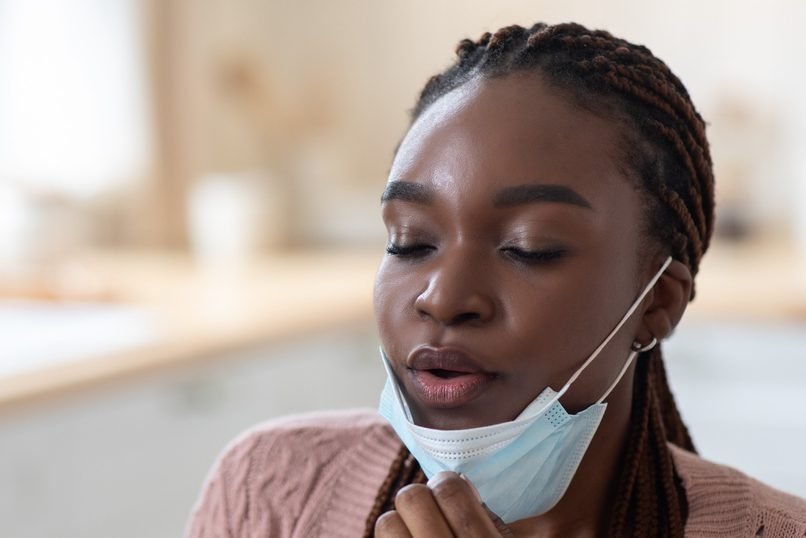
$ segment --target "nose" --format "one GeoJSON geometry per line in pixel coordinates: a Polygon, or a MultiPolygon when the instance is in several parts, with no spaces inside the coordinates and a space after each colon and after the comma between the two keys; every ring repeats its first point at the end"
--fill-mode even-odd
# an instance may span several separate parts
{"type": "Polygon", "coordinates": [[[466,256],[442,255],[435,263],[435,267],[430,275],[427,287],[416,297],[414,306],[420,316],[425,319],[430,319],[446,326],[465,324],[474,325],[482,325],[494,319],[496,311],[496,304],[489,283],[490,273],[482,264],[474,262],[472,258],[466,256]]]}

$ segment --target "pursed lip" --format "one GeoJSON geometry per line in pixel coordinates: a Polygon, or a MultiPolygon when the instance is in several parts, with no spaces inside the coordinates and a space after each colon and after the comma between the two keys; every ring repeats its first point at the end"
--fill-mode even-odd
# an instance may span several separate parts
{"type": "Polygon", "coordinates": [[[425,406],[444,409],[458,407],[473,400],[486,390],[496,379],[496,374],[485,369],[474,357],[460,349],[451,347],[438,347],[425,345],[417,347],[407,358],[406,364],[412,382],[413,396],[425,406]]]}

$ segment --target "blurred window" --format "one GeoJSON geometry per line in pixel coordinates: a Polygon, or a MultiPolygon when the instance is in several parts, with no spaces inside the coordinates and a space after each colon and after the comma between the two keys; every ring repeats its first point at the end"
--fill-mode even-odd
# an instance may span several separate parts
{"type": "Polygon", "coordinates": [[[141,2],[132,0],[0,0],[0,183],[13,182],[25,188],[42,189],[77,196],[85,196],[143,175],[148,162],[150,128],[141,18],[141,2]]]}

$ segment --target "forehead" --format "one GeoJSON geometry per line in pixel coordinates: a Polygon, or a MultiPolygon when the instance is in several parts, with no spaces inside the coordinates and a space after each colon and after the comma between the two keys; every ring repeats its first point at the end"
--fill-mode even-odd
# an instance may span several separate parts
{"type": "Polygon", "coordinates": [[[447,189],[456,196],[488,193],[507,186],[528,183],[560,184],[571,187],[595,203],[608,204],[608,190],[627,188],[619,161],[621,140],[619,124],[578,106],[534,74],[517,74],[494,79],[476,78],[437,100],[413,124],[402,142],[393,162],[389,179],[427,183],[439,191],[447,189]]]}

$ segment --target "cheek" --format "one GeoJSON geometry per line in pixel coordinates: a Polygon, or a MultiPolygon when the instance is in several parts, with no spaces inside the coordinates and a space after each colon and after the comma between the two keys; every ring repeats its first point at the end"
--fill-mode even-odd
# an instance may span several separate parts
{"type": "Polygon", "coordinates": [[[606,335],[617,320],[624,298],[614,293],[614,286],[600,273],[592,272],[590,267],[579,268],[575,264],[562,274],[558,273],[550,278],[536,279],[532,285],[526,283],[511,289],[501,299],[508,308],[508,332],[522,349],[522,355],[533,358],[527,367],[539,369],[539,376],[566,374],[587,357],[606,335]]]}
{"type": "Polygon", "coordinates": [[[562,285],[558,282],[554,285],[529,286],[525,285],[514,287],[501,297],[502,302],[509,315],[505,319],[509,327],[508,332],[513,339],[513,343],[518,342],[523,348],[522,355],[533,359],[528,366],[533,369],[538,363],[541,376],[554,371],[563,371],[565,367],[563,357],[574,357],[575,347],[579,345],[578,331],[580,326],[585,324],[584,311],[577,296],[578,288],[562,285]]]}
{"type": "Polygon", "coordinates": [[[386,258],[380,265],[376,276],[373,295],[374,313],[381,341],[387,353],[392,354],[406,332],[407,320],[411,317],[412,307],[416,294],[417,286],[411,272],[393,268],[386,258]]]}

